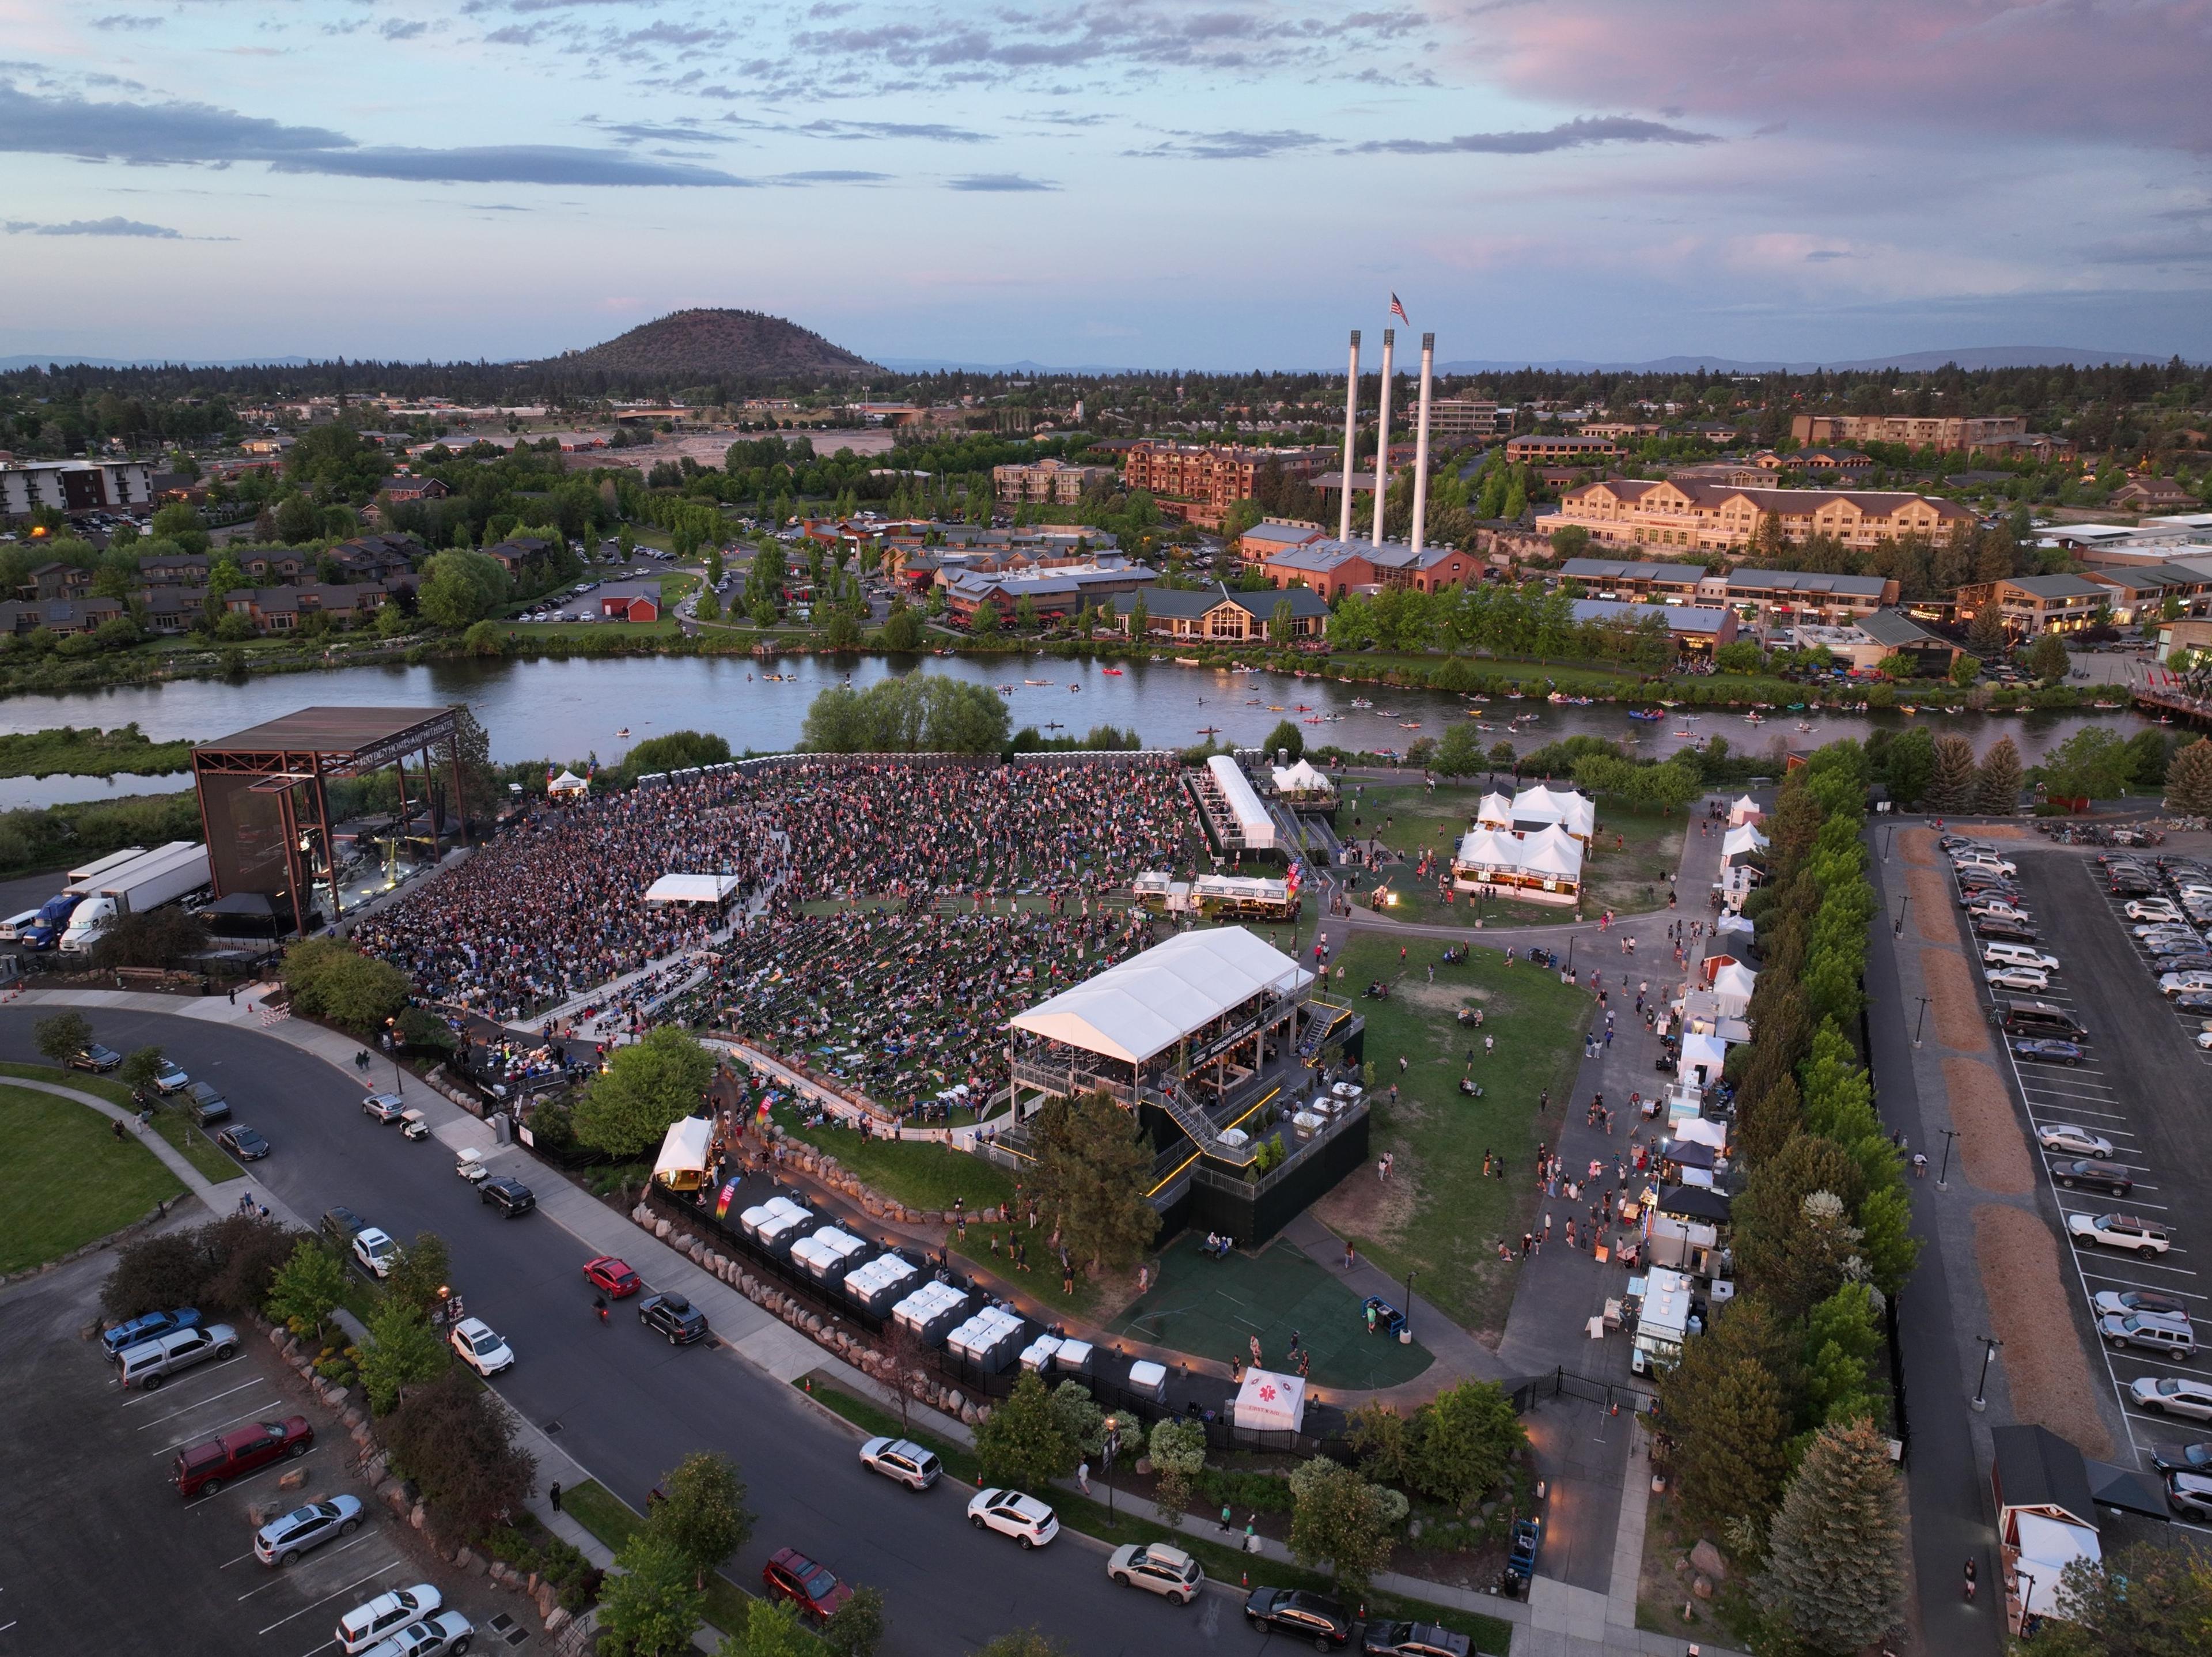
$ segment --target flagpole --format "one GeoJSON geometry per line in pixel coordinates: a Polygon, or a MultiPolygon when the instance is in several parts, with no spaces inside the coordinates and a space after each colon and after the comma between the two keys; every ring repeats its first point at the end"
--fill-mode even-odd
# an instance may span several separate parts
{"type": "Polygon", "coordinates": [[[1383,542],[1385,498],[1388,483],[1388,453],[1389,442],[1391,387],[1395,341],[1395,328],[1385,328],[1383,334],[1379,417],[1378,446],[1376,461],[1372,545],[1379,547],[1383,542]]]}

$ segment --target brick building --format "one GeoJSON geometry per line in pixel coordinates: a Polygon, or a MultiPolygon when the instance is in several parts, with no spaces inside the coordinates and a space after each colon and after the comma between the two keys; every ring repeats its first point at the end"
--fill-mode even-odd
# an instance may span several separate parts
{"type": "Polygon", "coordinates": [[[1595,482],[1565,494],[1554,526],[1578,525],[1588,529],[1593,539],[1610,545],[1673,545],[1740,553],[1752,547],[1763,518],[1772,515],[1787,543],[1800,545],[1818,533],[1857,549],[1914,533],[1935,539],[1972,530],[1976,521],[1972,512],[1947,500],[1906,492],[1747,487],[1670,479],[1657,482],[1620,479],[1595,482]]]}
{"type": "Polygon", "coordinates": [[[1254,496],[1261,473],[1272,464],[1289,477],[1310,478],[1331,462],[1334,451],[1324,448],[1268,448],[1235,445],[1186,445],[1148,442],[1137,442],[1127,453],[1123,476],[1127,489],[1149,490],[1164,515],[1182,518],[1203,527],[1217,527],[1224,511],[1237,501],[1254,496]]]}

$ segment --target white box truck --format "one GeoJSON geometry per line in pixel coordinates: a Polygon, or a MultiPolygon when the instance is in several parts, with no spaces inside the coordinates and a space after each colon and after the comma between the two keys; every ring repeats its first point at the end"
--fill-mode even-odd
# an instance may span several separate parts
{"type": "Polygon", "coordinates": [[[207,847],[195,843],[174,842],[145,854],[102,875],[93,891],[74,911],[58,947],[68,953],[88,953],[122,915],[141,913],[176,900],[210,882],[210,868],[207,847]]]}

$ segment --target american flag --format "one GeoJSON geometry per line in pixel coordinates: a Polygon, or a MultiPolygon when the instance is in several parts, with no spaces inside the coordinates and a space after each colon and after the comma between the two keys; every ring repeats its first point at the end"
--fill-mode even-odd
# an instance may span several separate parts
{"type": "Polygon", "coordinates": [[[1399,298],[1394,291],[1391,295],[1389,308],[1390,314],[1410,326],[1410,319],[1407,314],[1399,298]]]}

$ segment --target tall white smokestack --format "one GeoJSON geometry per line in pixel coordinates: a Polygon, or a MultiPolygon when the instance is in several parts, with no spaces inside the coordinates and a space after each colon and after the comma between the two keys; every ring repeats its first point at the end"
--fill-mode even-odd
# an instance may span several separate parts
{"type": "Polygon", "coordinates": [[[1339,541],[1348,542],[1352,533],[1352,491],[1351,482],[1355,462],[1356,419],[1361,336],[1359,329],[1351,330],[1344,437],[1339,541]]]}
{"type": "Polygon", "coordinates": [[[1395,328],[1385,328],[1383,335],[1378,446],[1376,460],[1376,472],[1372,545],[1379,547],[1383,542],[1385,498],[1389,480],[1389,455],[1395,328]]]}
{"type": "Polygon", "coordinates": [[[1423,546],[1429,469],[1430,428],[1434,336],[1431,332],[1422,338],[1416,460],[1410,547],[1417,554],[1423,546]]]}

